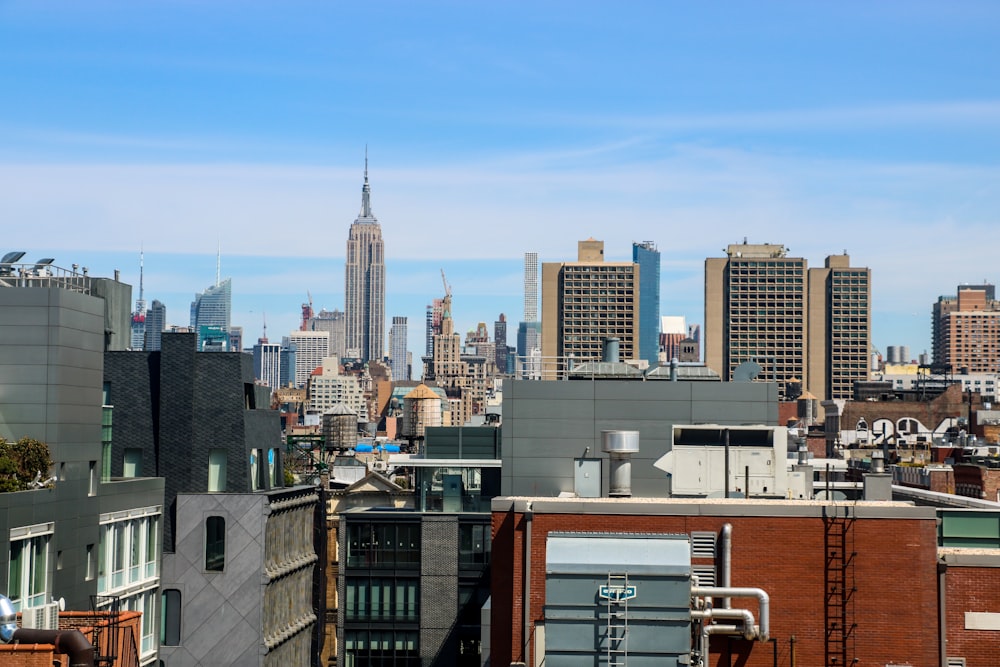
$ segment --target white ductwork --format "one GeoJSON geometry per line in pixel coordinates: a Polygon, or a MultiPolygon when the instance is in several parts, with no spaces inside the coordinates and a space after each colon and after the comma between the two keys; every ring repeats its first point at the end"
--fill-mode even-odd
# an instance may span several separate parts
{"type": "MultiPolygon", "coordinates": [[[[723,559],[723,572],[720,578],[722,587],[731,587],[732,557],[732,533],[733,529],[732,524],[726,523],[723,527],[721,533],[721,547],[723,559]]],[[[731,599],[727,597],[723,599],[723,608],[731,608],[731,599]]]]}
{"type": "Polygon", "coordinates": [[[764,589],[744,587],[693,587],[691,592],[693,597],[757,597],[759,604],[759,628],[755,637],[758,641],[765,642],[769,639],[769,596],[764,589]]]}

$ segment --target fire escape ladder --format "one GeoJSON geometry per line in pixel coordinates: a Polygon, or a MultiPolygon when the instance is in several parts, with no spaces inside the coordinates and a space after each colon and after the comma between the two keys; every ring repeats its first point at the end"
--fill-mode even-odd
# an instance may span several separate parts
{"type": "Polygon", "coordinates": [[[849,506],[830,505],[824,509],[825,536],[824,540],[825,554],[825,655],[827,667],[844,667],[853,663],[849,658],[849,653],[853,653],[856,625],[854,621],[854,596],[856,589],[854,566],[855,557],[853,528],[855,519],[849,506]]]}
{"type": "Polygon", "coordinates": [[[606,604],[606,667],[627,667],[628,649],[628,601],[631,596],[628,572],[621,574],[613,574],[609,572],[607,578],[607,585],[601,594],[606,604]]]}

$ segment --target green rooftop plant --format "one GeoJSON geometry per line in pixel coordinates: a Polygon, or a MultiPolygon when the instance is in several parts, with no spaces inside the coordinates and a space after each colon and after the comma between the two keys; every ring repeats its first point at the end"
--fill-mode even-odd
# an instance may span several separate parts
{"type": "Polygon", "coordinates": [[[14,443],[0,437],[0,492],[19,491],[35,488],[39,488],[38,483],[48,477],[48,472],[53,463],[47,444],[30,437],[22,437],[14,443]]]}

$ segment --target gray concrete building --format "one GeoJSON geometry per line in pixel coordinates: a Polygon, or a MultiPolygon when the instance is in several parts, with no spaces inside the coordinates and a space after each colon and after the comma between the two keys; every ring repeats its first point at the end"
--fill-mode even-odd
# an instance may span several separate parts
{"type": "Polygon", "coordinates": [[[43,270],[7,265],[0,270],[0,437],[9,440],[31,437],[48,444],[53,462],[52,470],[40,471],[40,489],[0,494],[0,533],[8,542],[0,552],[0,588],[26,617],[55,608],[62,597],[68,610],[109,609],[114,605],[144,613],[139,636],[130,638],[140,665],[155,661],[164,482],[160,477],[123,479],[109,474],[110,455],[105,443],[113,425],[103,382],[105,350],[124,350],[129,345],[131,286],[52,266],[43,270]],[[128,560],[115,558],[114,554],[131,554],[128,560]]]}
{"type": "Polygon", "coordinates": [[[325,552],[325,519],[315,487],[285,487],[279,416],[269,407],[270,388],[254,384],[251,354],[197,352],[195,333],[164,333],[160,352],[113,352],[106,355],[104,383],[114,405],[115,427],[110,447],[112,475],[156,474],[165,478],[162,596],[164,633],[159,655],[169,666],[236,665],[271,667],[314,664],[321,636],[317,621],[322,604],[322,579],[318,554],[325,552]]]}
{"type": "Polygon", "coordinates": [[[579,485],[600,482],[599,495],[606,496],[609,488],[609,455],[601,453],[601,432],[605,430],[639,431],[640,451],[632,456],[631,477],[633,496],[664,497],[670,494],[666,474],[653,467],[653,463],[669,450],[673,425],[714,423],[722,425],[756,424],[778,425],[777,386],[772,383],[743,383],[644,381],[633,380],[559,381],[504,380],[502,420],[503,426],[501,494],[515,496],[554,496],[577,493],[579,485]]]}

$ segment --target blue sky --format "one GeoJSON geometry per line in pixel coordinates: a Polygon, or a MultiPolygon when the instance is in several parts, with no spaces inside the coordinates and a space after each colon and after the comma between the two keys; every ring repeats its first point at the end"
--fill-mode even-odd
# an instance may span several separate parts
{"type": "Polygon", "coordinates": [[[4,248],[83,265],[138,285],[139,248],[145,249],[145,297],[166,302],[169,322],[186,325],[193,295],[215,281],[216,249],[222,244],[222,275],[233,278],[233,320],[254,341],[266,317],[271,340],[297,327],[300,305],[311,294],[315,308],[343,308],[345,236],[359,208],[365,145],[369,151],[373,210],[382,223],[387,259],[387,316],[409,316],[411,351],[422,353],[424,306],[442,293],[441,268],[453,287],[456,327],[465,331],[504,312],[513,323],[522,318],[522,253],[536,250],[543,261],[574,259],[579,238],[603,238],[609,259],[629,258],[632,241],[654,240],[662,253],[661,312],[703,321],[703,260],[740,241],[782,243],[814,266],[843,251],[873,272],[874,344],[909,345],[914,355],[929,346],[930,304],[962,283],[997,281],[995,240],[1000,220],[1000,5],[994,2],[419,2],[63,2],[0,0],[0,216],[4,248]]]}

